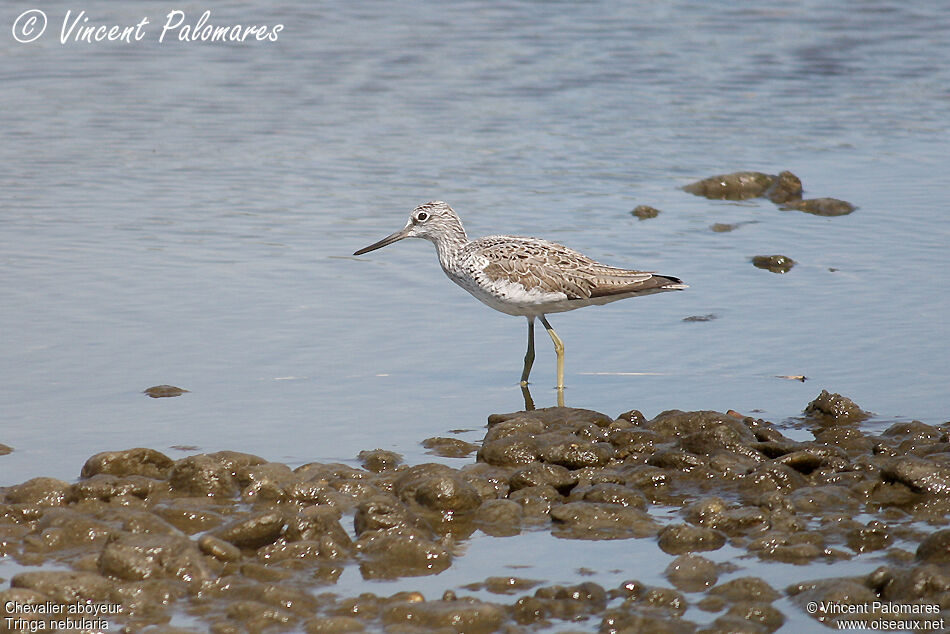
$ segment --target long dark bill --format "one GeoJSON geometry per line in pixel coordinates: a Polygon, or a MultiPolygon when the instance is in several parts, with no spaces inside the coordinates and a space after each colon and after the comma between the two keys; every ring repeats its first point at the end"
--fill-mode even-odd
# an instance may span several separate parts
{"type": "Polygon", "coordinates": [[[390,235],[375,243],[356,251],[353,255],[361,255],[388,245],[405,238],[408,236],[408,227],[400,230],[390,235]]]}

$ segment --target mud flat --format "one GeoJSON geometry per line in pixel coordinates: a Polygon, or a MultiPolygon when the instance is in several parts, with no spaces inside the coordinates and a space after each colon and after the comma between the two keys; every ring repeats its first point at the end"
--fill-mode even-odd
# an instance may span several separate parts
{"type": "Polygon", "coordinates": [[[20,566],[0,591],[0,631],[48,630],[66,618],[107,619],[114,631],[140,632],[387,631],[535,632],[553,626],[605,632],[772,632],[793,616],[832,624],[837,619],[941,619],[950,599],[950,426],[900,421],[876,436],[860,429],[869,414],[844,396],[823,391],[804,411],[796,426],[812,434],[807,442],[786,437],[789,428],[733,412],[670,410],[648,420],[635,409],[615,417],[589,410],[554,408],[489,416],[485,439],[477,446],[435,437],[426,446],[471,460],[459,469],[436,463],[406,465],[393,451],[371,450],[360,453],[361,467],[313,462],[294,469],[248,454],[223,451],[174,460],[158,451],[142,448],[103,452],[88,458],[75,483],[41,477],[0,490],[0,554],[20,566]],[[571,540],[645,540],[674,558],[663,574],[669,584],[649,585],[638,580],[636,569],[617,587],[604,587],[593,581],[567,586],[512,575],[500,560],[497,573],[469,586],[445,588],[440,597],[407,590],[384,597],[368,592],[348,597],[334,591],[334,582],[350,566],[368,580],[433,576],[449,568],[476,530],[491,538],[541,530],[563,539],[565,559],[570,560],[571,540]],[[742,552],[742,560],[807,564],[873,556],[880,565],[867,575],[837,578],[807,565],[815,579],[726,575],[742,568],[706,557],[727,545],[742,552]]]}

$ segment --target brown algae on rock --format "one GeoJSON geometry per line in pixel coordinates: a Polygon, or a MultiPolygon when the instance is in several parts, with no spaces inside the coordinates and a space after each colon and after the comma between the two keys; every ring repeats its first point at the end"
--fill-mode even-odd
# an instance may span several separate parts
{"type": "MultiPolygon", "coordinates": [[[[808,601],[941,603],[950,584],[950,531],[925,528],[950,514],[950,429],[914,421],[897,423],[875,436],[854,425],[869,415],[847,398],[824,391],[805,409],[815,440],[790,439],[772,423],[730,412],[669,410],[649,419],[633,409],[615,418],[590,410],[555,408],[491,416],[477,459],[458,468],[432,463],[406,466],[399,454],[379,449],[359,454],[360,467],[312,462],[294,469],[250,454],[224,451],[173,459],[147,448],[102,452],[88,459],[77,482],[40,477],[0,490],[0,553],[24,567],[0,593],[0,604],[87,601],[118,606],[109,619],[132,631],[176,631],[167,625],[173,614],[181,614],[210,631],[456,631],[489,632],[568,625],[590,631],[775,631],[789,616],[773,603],[785,595],[804,610],[808,601]],[[333,586],[347,568],[370,580],[403,579],[436,574],[453,566],[476,530],[486,539],[543,530],[562,540],[638,540],[675,556],[662,573],[673,587],[651,586],[632,579],[611,590],[591,581],[568,586],[511,576],[501,560],[496,575],[428,597],[410,590],[386,595],[333,593],[333,586]],[[762,561],[799,565],[880,556],[882,564],[871,574],[839,580],[808,580],[810,569],[778,585],[756,577],[721,578],[743,569],[742,559],[723,561],[727,548],[762,561]],[[691,604],[701,608],[711,622],[699,623],[683,617],[691,604]],[[894,546],[917,544],[915,553],[894,546]]],[[[585,563],[568,558],[573,569],[585,563]]]]}

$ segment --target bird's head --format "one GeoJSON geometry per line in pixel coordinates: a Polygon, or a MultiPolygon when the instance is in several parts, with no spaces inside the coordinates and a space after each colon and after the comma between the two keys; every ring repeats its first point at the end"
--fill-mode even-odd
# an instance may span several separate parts
{"type": "Polygon", "coordinates": [[[442,201],[432,201],[418,206],[412,211],[404,228],[392,234],[373,244],[356,251],[353,255],[360,255],[383,247],[406,238],[424,238],[436,244],[440,238],[457,235],[460,231],[464,238],[460,220],[454,210],[446,203],[442,201]]]}

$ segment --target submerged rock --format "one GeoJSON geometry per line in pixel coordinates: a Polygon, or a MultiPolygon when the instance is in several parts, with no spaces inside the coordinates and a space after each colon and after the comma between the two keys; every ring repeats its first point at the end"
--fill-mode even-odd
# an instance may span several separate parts
{"type": "MultiPolygon", "coordinates": [[[[782,171],[776,176],[758,172],[750,171],[719,175],[700,180],[683,187],[688,193],[712,199],[741,201],[764,196],[784,210],[797,210],[817,215],[828,216],[837,216],[850,214],[857,208],[847,201],[831,198],[802,199],[803,187],[800,178],[789,171],[782,171]]],[[[717,223],[711,228],[715,231],[728,231],[736,227],[717,223]]]]}
{"type": "Polygon", "coordinates": [[[745,200],[762,196],[773,184],[775,177],[764,173],[751,171],[749,172],[738,172],[714,176],[684,186],[683,190],[696,195],[712,199],[733,200],[745,200]]]}
{"type": "Polygon", "coordinates": [[[765,193],[765,196],[774,203],[779,204],[801,199],[803,191],[802,183],[799,177],[789,171],[782,171],[775,178],[769,188],[765,193]]]}
{"type": "Polygon", "coordinates": [[[170,385],[166,385],[151,386],[142,392],[153,398],[157,398],[176,397],[188,392],[189,390],[170,385]]]}
{"type": "Polygon", "coordinates": [[[847,215],[856,210],[855,206],[847,201],[831,198],[815,198],[817,199],[795,200],[788,200],[781,208],[785,210],[796,210],[820,216],[836,216],[847,215]]]}
{"type": "Polygon", "coordinates": [[[783,255],[757,255],[752,258],[752,264],[758,268],[769,270],[774,273],[785,273],[791,270],[795,266],[795,261],[788,257],[783,255]]]}
{"type": "Polygon", "coordinates": [[[660,213],[660,210],[647,205],[639,205],[631,211],[632,215],[636,216],[639,220],[643,220],[657,217],[660,213]]]}
{"type": "Polygon", "coordinates": [[[433,454],[445,457],[462,458],[471,454],[478,450],[478,445],[454,438],[449,438],[435,437],[424,440],[422,444],[433,454]]]}

